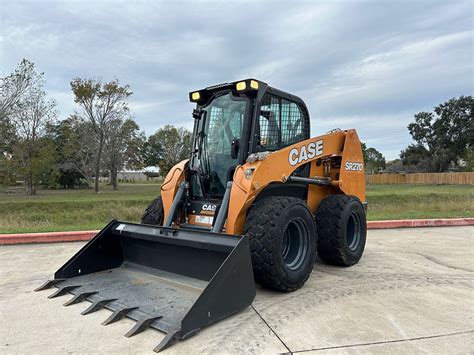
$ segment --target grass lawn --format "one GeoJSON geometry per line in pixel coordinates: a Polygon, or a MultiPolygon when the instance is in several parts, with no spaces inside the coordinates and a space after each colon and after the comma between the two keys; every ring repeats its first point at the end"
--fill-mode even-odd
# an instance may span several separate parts
{"type": "Polygon", "coordinates": [[[0,233],[42,232],[51,231],[67,231],[101,229],[112,219],[131,221],[139,221],[144,209],[160,192],[160,184],[145,183],[141,184],[120,184],[118,191],[113,191],[110,186],[102,185],[100,194],[95,194],[92,189],[56,190],[39,190],[35,196],[24,196],[21,190],[16,193],[10,193],[0,190],[0,233]]]}
{"type": "MultiPolygon", "coordinates": [[[[159,193],[159,184],[155,183],[135,184],[121,184],[119,191],[112,191],[109,186],[101,186],[102,192],[96,195],[92,190],[79,189],[73,190],[39,190],[37,196],[25,196],[20,188],[13,192],[0,189],[0,233],[14,233],[101,229],[112,219],[131,221],[139,221],[144,209],[159,193]]],[[[467,185],[372,185],[367,187],[367,198],[369,205],[368,220],[419,218],[466,217],[474,217],[474,187],[467,185]]]]}
{"type": "Polygon", "coordinates": [[[371,185],[367,187],[368,213],[368,220],[375,220],[410,219],[429,218],[474,217],[474,186],[466,185],[424,185],[418,184],[414,185],[406,184],[400,185],[371,185]]]}

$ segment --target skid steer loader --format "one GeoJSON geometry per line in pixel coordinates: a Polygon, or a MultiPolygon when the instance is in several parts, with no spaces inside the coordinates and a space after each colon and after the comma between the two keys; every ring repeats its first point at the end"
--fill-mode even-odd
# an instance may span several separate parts
{"type": "Polygon", "coordinates": [[[182,339],[188,338],[206,326],[244,309],[251,304],[256,294],[255,281],[265,287],[286,292],[295,291],[303,285],[310,275],[317,255],[325,262],[336,265],[351,266],[360,260],[365,246],[366,228],[364,163],[359,139],[355,130],[335,130],[310,139],[310,121],[307,107],[300,98],[271,87],[255,78],[210,87],[189,93],[190,102],[195,102],[193,144],[190,158],[174,166],[167,175],[161,187],[161,193],[146,210],[140,224],[112,221],[54,274],[54,278],[37,289],[58,288],[49,298],[71,293],[73,297],[65,305],[73,304],[86,300],[92,303],[81,314],[86,314],[105,308],[113,312],[102,324],[109,324],[127,316],[137,322],[125,336],[132,336],[150,327],[167,334],[154,351],[159,351],[182,339]]]}

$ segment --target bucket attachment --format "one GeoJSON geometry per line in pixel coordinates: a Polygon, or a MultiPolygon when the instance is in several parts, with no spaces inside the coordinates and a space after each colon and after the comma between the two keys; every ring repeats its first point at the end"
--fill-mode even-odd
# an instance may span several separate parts
{"type": "Polygon", "coordinates": [[[54,274],[54,279],[48,281],[36,291],[54,287],[58,288],[49,298],[69,293],[73,296],[64,306],[87,300],[92,303],[81,313],[85,315],[104,308],[114,312],[101,324],[106,325],[127,317],[138,322],[125,336],[130,337],[150,327],[168,334],[154,350],[157,352],[196,333],[202,328],[248,307],[252,302],[256,293],[248,241],[245,237],[195,230],[168,228],[112,221],[54,274]]]}

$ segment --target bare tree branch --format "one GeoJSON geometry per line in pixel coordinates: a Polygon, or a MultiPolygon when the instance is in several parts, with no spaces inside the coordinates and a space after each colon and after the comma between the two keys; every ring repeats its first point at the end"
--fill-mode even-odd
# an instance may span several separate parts
{"type": "Polygon", "coordinates": [[[71,81],[71,88],[75,97],[75,101],[81,107],[82,117],[90,122],[95,132],[97,147],[95,162],[95,193],[99,192],[99,182],[104,145],[111,125],[115,119],[122,119],[128,111],[128,98],[132,93],[128,85],[120,86],[118,80],[114,80],[108,83],[102,84],[101,80],[93,79],[83,79],[77,78],[71,81]]]}

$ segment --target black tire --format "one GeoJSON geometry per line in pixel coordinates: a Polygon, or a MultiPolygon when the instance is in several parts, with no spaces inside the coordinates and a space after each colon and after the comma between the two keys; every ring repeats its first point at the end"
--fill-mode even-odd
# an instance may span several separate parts
{"type": "Polygon", "coordinates": [[[151,202],[151,203],[146,209],[141,219],[141,224],[155,225],[159,226],[163,225],[164,215],[164,210],[163,206],[162,197],[160,196],[151,202]]]}
{"type": "Polygon", "coordinates": [[[303,200],[290,197],[268,197],[263,199],[251,208],[247,216],[245,227],[245,233],[249,238],[255,281],[265,287],[286,292],[294,291],[302,287],[312,272],[316,253],[316,228],[312,214],[303,200]]]}
{"type": "Polygon", "coordinates": [[[331,195],[322,200],[320,205],[316,214],[316,222],[318,233],[318,256],[325,262],[329,264],[343,266],[351,266],[357,263],[362,256],[365,247],[367,227],[365,210],[362,204],[358,198],[354,196],[338,195],[331,195]]]}

